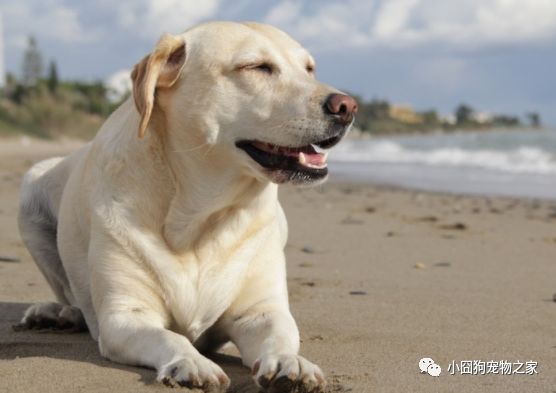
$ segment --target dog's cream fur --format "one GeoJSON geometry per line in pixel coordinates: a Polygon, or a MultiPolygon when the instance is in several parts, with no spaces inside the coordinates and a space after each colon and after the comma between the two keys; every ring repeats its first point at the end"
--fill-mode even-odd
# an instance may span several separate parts
{"type": "Polygon", "coordinates": [[[111,115],[94,140],[68,157],[50,159],[36,164],[24,178],[20,216],[21,236],[60,302],[33,305],[24,318],[23,323],[37,316],[59,318],[75,323],[83,316],[93,338],[98,341],[102,355],[117,362],[148,366],[157,369],[159,380],[189,386],[202,386],[206,391],[225,389],[230,382],[220,367],[200,354],[201,350],[215,348],[230,339],[239,348],[244,365],[253,368],[255,380],[264,386],[289,376],[308,391],[320,391],[325,384],[321,369],[298,355],[299,333],[289,310],[283,249],[287,236],[286,218],[278,201],[275,180],[233,144],[238,139],[257,139],[280,145],[300,145],[323,134],[326,120],[322,110],[323,98],[337,91],[316,81],[312,73],[313,60],[303,48],[284,33],[268,25],[214,22],[201,25],[177,36],[164,35],[153,52],[134,68],[134,95],[111,115]],[[277,67],[273,76],[250,66],[265,60],[277,67]]]}

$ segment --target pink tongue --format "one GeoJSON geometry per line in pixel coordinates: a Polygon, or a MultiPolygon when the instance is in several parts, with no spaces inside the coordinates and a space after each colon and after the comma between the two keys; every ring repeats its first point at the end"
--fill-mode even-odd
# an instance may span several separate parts
{"type": "Polygon", "coordinates": [[[320,153],[304,153],[306,152],[302,153],[305,155],[306,163],[317,166],[323,166],[326,162],[326,158],[324,154],[320,153]]]}
{"type": "Polygon", "coordinates": [[[317,153],[312,146],[308,145],[300,148],[295,148],[281,147],[274,145],[262,142],[255,142],[253,145],[259,149],[267,152],[273,154],[279,154],[291,157],[296,157],[300,159],[299,162],[302,164],[306,164],[313,166],[322,167],[326,165],[326,155],[322,153],[317,153]],[[304,157],[300,157],[301,154],[304,157]]]}

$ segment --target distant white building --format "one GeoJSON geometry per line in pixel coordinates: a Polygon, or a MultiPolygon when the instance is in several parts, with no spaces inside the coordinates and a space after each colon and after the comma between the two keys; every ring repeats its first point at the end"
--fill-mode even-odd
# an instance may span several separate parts
{"type": "Polygon", "coordinates": [[[3,30],[3,28],[2,13],[0,13],[0,88],[3,88],[5,85],[5,72],[4,53],[3,30]]]}
{"type": "Polygon", "coordinates": [[[450,125],[455,125],[457,120],[455,115],[450,113],[449,114],[443,115],[441,116],[441,120],[446,123],[450,125]]]}
{"type": "Polygon", "coordinates": [[[480,124],[486,124],[492,121],[494,116],[491,113],[487,112],[475,112],[473,116],[473,120],[474,120],[480,124]]]}

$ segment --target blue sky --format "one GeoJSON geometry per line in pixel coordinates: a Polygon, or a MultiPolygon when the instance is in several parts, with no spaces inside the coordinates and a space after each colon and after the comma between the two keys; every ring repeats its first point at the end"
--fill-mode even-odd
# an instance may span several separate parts
{"type": "Polygon", "coordinates": [[[56,58],[62,78],[105,79],[119,71],[130,68],[150,50],[163,31],[178,33],[199,22],[212,19],[253,20],[271,23],[283,29],[311,50],[317,61],[317,76],[323,81],[367,98],[384,98],[396,103],[409,104],[418,109],[436,108],[442,113],[452,112],[459,103],[466,102],[476,109],[520,115],[527,111],[538,110],[547,124],[556,125],[556,0],[311,0],[307,1],[265,0],[102,0],[90,1],[50,0],[2,0],[0,11],[3,15],[6,65],[7,70],[17,74],[21,66],[22,55],[29,33],[35,36],[46,61],[56,58]]]}

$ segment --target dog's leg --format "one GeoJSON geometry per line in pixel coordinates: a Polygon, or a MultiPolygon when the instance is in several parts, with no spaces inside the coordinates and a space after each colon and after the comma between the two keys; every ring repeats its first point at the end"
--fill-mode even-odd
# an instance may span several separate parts
{"type": "Polygon", "coordinates": [[[74,304],[68,281],[57,247],[57,218],[51,208],[54,203],[60,187],[57,183],[56,175],[53,171],[63,158],[53,158],[36,163],[24,176],[21,191],[21,198],[18,216],[18,224],[21,237],[36,264],[48,282],[60,304],[74,304]]]}
{"type": "Polygon", "coordinates": [[[57,192],[55,181],[49,179],[49,171],[63,159],[55,158],[37,163],[26,175],[23,181],[18,221],[21,237],[37,266],[49,284],[59,303],[50,302],[34,304],[27,309],[20,323],[14,326],[14,330],[35,329],[60,329],[72,331],[83,331],[87,330],[84,318],[79,308],[70,305],[75,303],[63,265],[57,247],[57,220],[50,208],[51,200],[57,192]]]}
{"type": "Polygon", "coordinates": [[[299,334],[295,322],[288,309],[282,305],[258,303],[240,316],[234,318],[229,329],[232,340],[238,347],[242,355],[243,362],[246,366],[251,367],[254,378],[258,386],[269,392],[304,392],[311,393],[322,392],[326,384],[324,375],[318,366],[298,355],[299,345],[299,334]]]}
{"type": "Polygon", "coordinates": [[[14,330],[37,329],[57,329],[71,331],[87,331],[87,326],[79,308],[70,305],[74,300],[69,285],[56,245],[56,223],[39,209],[29,210],[22,207],[19,217],[19,225],[22,238],[39,269],[43,274],[56,296],[58,303],[53,302],[37,303],[31,306],[26,310],[20,323],[14,326],[14,330]]]}
{"type": "MultiPolygon", "coordinates": [[[[171,387],[178,386],[201,389],[205,392],[225,392],[229,385],[229,379],[220,367],[200,354],[186,337],[166,329],[162,318],[156,312],[147,310],[143,305],[131,308],[131,312],[101,312],[99,316],[100,330],[99,345],[102,355],[114,361],[126,364],[139,365],[151,367],[157,369],[157,380],[171,387]]],[[[104,308],[111,305],[103,304],[104,308]]]]}
{"type": "Polygon", "coordinates": [[[181,386],[201,389],[206,392],[224,392],[229,385],[229,379],[219,366],[199,353],[187,337],[170,330],[173,320],[167,302],[171,301],[172,291],[164,292],[161,287],[160,277],[162,273],[154,270],[168,264],[172,265],[171,255],[166,254],[160,243],[155,244],[153,240],[138,233],[129,231],[124,234],[131,235],[127,243],[115,243],[115,238],[94,227],[89,255],[91,294],[98,321],[99,335],[99,348],[102,355],[114,361],[125,364],[147,366],[157,370],[157,380],[169,386],[181,386]],[[143,255],[143,261],[156,261],[158,265],[146,269],[141,259],[137,258],[138,254],[143,255]]]}

